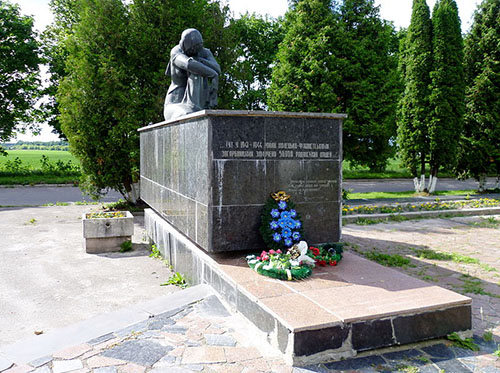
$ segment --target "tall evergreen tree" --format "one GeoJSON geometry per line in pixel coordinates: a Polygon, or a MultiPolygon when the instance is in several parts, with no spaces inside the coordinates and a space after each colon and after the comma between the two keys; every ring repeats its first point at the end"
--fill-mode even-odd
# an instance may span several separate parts
{"type": "Polygon", "coordinates": [[[285,25],[286,33],[277,53],[277,60],[272,75],[272,81],[269,91],[269,105],[272,110],[289,111],[336,112],[340,111],[339,97],[336,91],[340,85],[341,78],[338,68],[339,61],[333,53],[336,42],[339,38],[340,29],[338,20],[334,15],[330,6],[331,0],[300,0],[285,14],[285,25]]]}
{"type": "Polygon", "coordinates": [[[500,177],[500,38],[500,2],[496,0],[484,0],[478,7],[475,13],[471,29],[465,40],[466,100],[465,122],[458,167],[457,171],[464,177],[471,176],[480,181],[480,189],[483,189],[487,172],[495,172],[500,177]]]}
{"type": "Polygon", "coordinates": [[[433,27],[433,70],[431,74],[431,92],[430,96],[431,118],[428,131],[430,143],[429,154],[430,176],[430,185],[429,192],[433,192],[436,184],[439,168],[444,166],[452,170],[456,165],[459,141],[463,125],[465,87],[463,63],[463,42],[457,6],[454,0],[438,0],[435,6],[432,17],[433,27]]]}
{"type": "Polygon", "coordinates": [[[80,159],[83,176],[83,188],[93,195],[99,197],[108,187],[117,190],[129,199],[134,200],[133,184],[138,178],[139,149],[137,129],[138,125],[130,108],[129,88],[132,80],[128,55],[128,33],[127,28],[129,21],[126,9],[121,0],[82,0],[81,17],[68,44],[69,55],[66,62],[68,74],[60,84],[57,97],[61,114],[62,128],[70,143],[70,150],[80,159]]]}
{"type": "Polygon", "coordinates": [[[388,158],[393,154],[390,140],[395,137],[395,103],[398,95],[397,62],[397,39],[392,25],[381,20],[377,8],[372,0],[346,0],[342,2],[325,0],[299,0],[292,3],[291,9],[286,16],[285,26],[286,34],[278,52],[276,65],[273,72],[273,79],[269,93],[271,109],[278,110],[323,112],[345,112],[349,115],[345,123],[344,136],[344,152],[346,159],[357,165],[365,165],[378,170],[384,168],[388,158]]]}
{"type": "Polygon", "coordinates": [[[339,8],[342,37],[332,48],[342,63],[339,64],[342,83],[337,91],[340,98],[341,111],[348,114],[344,129],[344,150],[346,159],[353,165],[367,166],[374,171],[381,171],[385,169],[388,159],[394,155],[393,145],[396,135],[396,116],[397,102],[400,92],[397,68],[398,40],[393,26],[380,18],[378,7],[375,7],[373,0],[344,0],[339,8]]]}
{"type": "MultiPolygon", "coordinates": [[[[398,137],[399,151],[403,162],[410,170],[414,178],[418,178],[419,170],[421,177],[425,178],[425,172],[426,158],[429,152],[428,126],[430,121],[429,108],[429,87],[431,82],[430,75],[432,68],[432,25],[429,8],[425,0],[414,0],[413,4],[411,20],[404,43],[405,52],[400,55],[405,59],[400,65],[404,70],[404,90],[399,104],[398,117],[398,137]]],[[[422,190],[425,179],[420,182],[416,181],[416,189],[422,190]]]]}

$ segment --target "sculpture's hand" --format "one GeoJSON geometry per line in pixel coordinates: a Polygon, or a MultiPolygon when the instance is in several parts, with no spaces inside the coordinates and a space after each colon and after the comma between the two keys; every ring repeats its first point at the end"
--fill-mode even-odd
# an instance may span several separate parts
{"type": "Polygon", "coordinates": [[[197,74],[204,77],[212,78],[218,75],[218,72],[210,67],[199,61],[198,58],[189,57],[184,54],[180,54],[174,59],[173,63],[178,67],[191,73],[197,74]]]}

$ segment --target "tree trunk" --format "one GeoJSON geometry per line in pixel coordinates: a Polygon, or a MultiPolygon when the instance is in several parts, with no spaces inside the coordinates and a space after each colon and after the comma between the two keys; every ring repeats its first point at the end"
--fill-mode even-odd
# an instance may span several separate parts
{"type": "Polygon", "coordinates": [[[483,192],[485,191],[486,177],[486,173],[484,173],[480,175],[479,180],[479,185],[478,190],[479,192],[483,192]]]}

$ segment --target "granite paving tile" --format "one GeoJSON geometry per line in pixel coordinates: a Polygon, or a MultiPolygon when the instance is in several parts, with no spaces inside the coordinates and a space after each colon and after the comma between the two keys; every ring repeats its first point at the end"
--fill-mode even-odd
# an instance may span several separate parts
{"type": "Polygon", "coordinates": [[[56,352],[52,355],[54,359],[63,359],[67,360],[76,358],[91,350],[93,348],[89,345],[87,344],[84,344],[80,345],[72,346],[56,352]]]}
{"type": "Polygon", "coordinates": [[[83,364],[81,360],[79,359],[75,359],[73,360],[72,360],[53,361],[53,368],[52,366],[53,373],[64,373],[77,370],[83,368],[83,364]]]}
{"type": "Polygon", "coordinates": [[[115,359],[123,360],[145,366],[151,366],[166,354],[173,349],[173,347],[165,346],[151,340],[131,340],[123,342],[123,343],[103,352],[103,356],[115,359]]]}

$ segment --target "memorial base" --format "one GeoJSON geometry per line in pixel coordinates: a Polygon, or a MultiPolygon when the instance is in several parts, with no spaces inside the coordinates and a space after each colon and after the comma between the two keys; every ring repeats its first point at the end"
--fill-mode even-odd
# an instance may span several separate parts
{"type": "Polygon", "coordinates": [[[146,230],[165,258],[192,284],[205,283],[211,285],[232,308],[242,314],[254,324],[261,335],[282,352],[288,363],[299,366],[332,361],[352,357],[360,352],[442,337],[456,331],[466,331],[471,329],[471,299],[453,292],[408,276],[347,252],[339,265],[335,267],[316,268],[311,278],[298,282],[281,281],[259,275],[247,266],[244,253],[222,253],[209,255],[149,208],[145,213],[146,230]]]}

